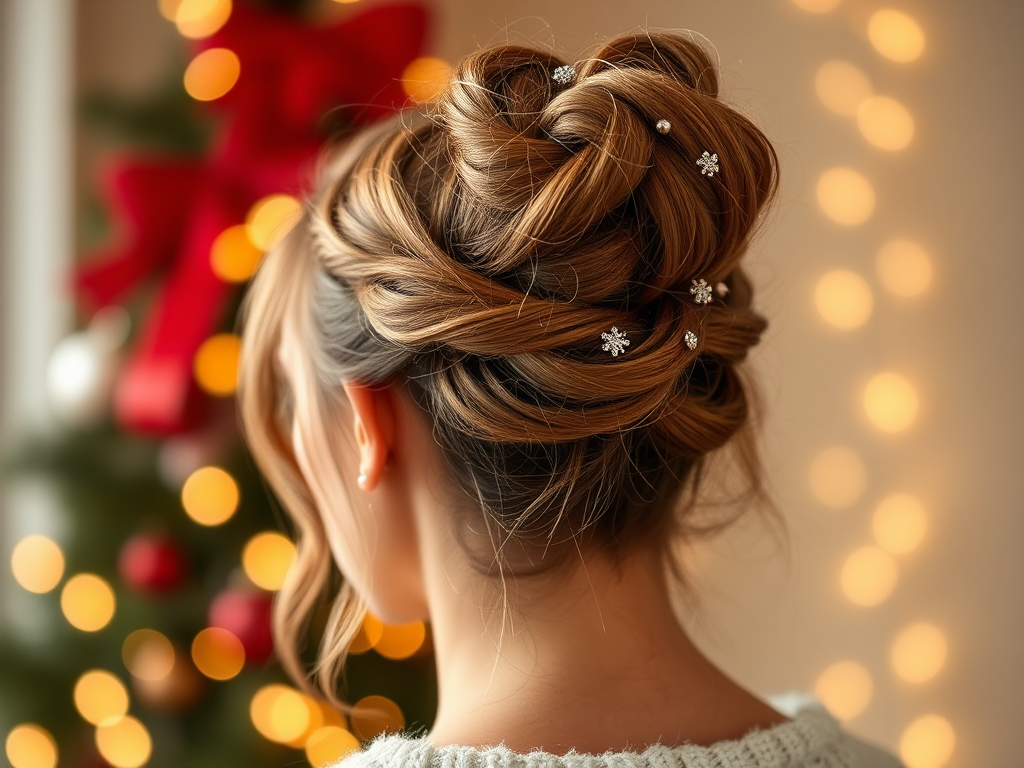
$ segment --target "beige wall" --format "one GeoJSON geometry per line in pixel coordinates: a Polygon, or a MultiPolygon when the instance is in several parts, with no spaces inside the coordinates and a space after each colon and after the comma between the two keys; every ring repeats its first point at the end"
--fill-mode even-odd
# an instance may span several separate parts
{"type": "Polygon", "coordinates": [[[703,646],[735,676],[761,693],[814,686],[819,673],[837,660],[854,660],[868,668],[874,694],[864,713],[848,722],[849,729],[895,748],[906,725],[920,715],[937,712],[953,724],[958,743],[949,767],[1022,765],[1012,737],[1021,716],[1024,561],[1021,468],[1024,446],[1020,393],[1024,266],[1019,224],[1024,210],[1021,81],[1024,59],[1017,36],[1024,27],[1024,2],[939,0],[892,3],[917,17],[928,36],[924,56],[909,65],[890,62],[875,53],[865,33],[867,17],[885,3],[849,0],[829,14],[808,14],[787,0],[514,0],[443,0],[438,48],[449,58],[508,36],[551,43],[571,60],[594,39],[640,25],[696,30],[715,44],[725,72],[725,97],[762,123],[781,153],[784,180],[779,210],[751,259],[771,329],[756,359],[768,390],[766,437],[777,500],[788,518],[793,544],[792,567],[787,570],[754,530],[740,531],[715,546],[700,569],[707,610],[693,626],[703,646]],[[850,552],[872,542],[871,516],[880,499],[896,491],[912,493],[924,504],[931,527],[919,549],[896,558],[900,580],[889,598],[873,608],[856,607],[842,594],[839,573],[850,552]],[[818,101],[813,82],[818,65],[833,57],[849,60],[866,71],[878,92],[898,98],[916,118],[916,136],[907,149],[890,153],[868,146],[852,120],[832,114],[818,101]],[[850,269],[865,278],[874,296],[874,314],[859,330],[839,331],[826,324],[815,311],[814,290],[819,277],[832,268],[850,269]],[[878,194],[875,214],[860,227],[838,227],[816,206],[816,181],[827,168],[841,165],[856,168],[871,180],[878,194]],[[826,509],[808,491],[808,468],[819,451],[838,443],[855,451],[866,466],[866,486],[856,502],[843,509],[826,509]],[[944,632],[950,652],[943,670],[926,684],[903,683],[889,668],[889,647],[899,630],[916,621],[929,621],[944,632]],[[886,370],[902,373],[920,394],[920,415],[906,432],[887,436],[863,416],[861,393],[871,375],[886,370]],[[930,252],[935,274],[931,288],[917,299],[900,299],[882,286],[873,262],[879,245],[894,237],[910,237],[930,252]]]}

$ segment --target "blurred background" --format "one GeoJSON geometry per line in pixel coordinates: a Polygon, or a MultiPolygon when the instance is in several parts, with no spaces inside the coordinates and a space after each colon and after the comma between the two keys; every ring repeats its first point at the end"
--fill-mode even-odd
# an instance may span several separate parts
{"type": "Polygon", "coordinates": [[[753,519],[689,553],[701,606],[679,609],[701,646],[735,678],[761,695],[812,692],[850,731],[897,752],[909,768],[1021,765],[1012,730],[1022,716],[1024,611],[1020,463],[1024,456],[1020,390],[1023,254],[1016,226],[1024,206],[1024,155],[1021,151],[1024,4],[1011,0],[561,0],[436,0],[409,5],[361,0],[1,0],[0,5],[0,287],[0,424],[4,462],[0,549],[0,733],[13,768],[325,765],[382,730],[429,725],[435,703],[429,631],[422,623],[392,628],[368,618],[348,671],[349,718],[293,689],[272,659],[266,616],[294,549],[238,441],[232,402],[238,347],[233,315],[263,251],[290,226],[318,144],[435,92],[455,58],[479,46],[509,39],[550,46],[571,62],[603,37],[639,26],[694,30],[719,56],[726,98],[765,129],[782,156],[781,201],[748,258],[771,329],[753,361],[765,389],[764,440],[773,495],[791,530],[788,558],[753,519]]]}

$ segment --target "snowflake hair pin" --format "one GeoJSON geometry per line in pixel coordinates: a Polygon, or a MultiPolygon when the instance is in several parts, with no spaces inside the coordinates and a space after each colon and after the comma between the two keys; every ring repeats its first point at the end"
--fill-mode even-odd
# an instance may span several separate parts
{"type": "Polygon", "coordinates": [[[576,71],[574,67],[570,65],[561,65],[553,70],[552,75],[553,80],[560,85],[565,86],[570,84],[576,79],[576,71]]]}
{"type": "Polygon", "coordinates": [[[695,350],[698,345],[698,338],[696,334],[691,330],[687,330],[684,336],[684,340],[687,346],[691,350],[695,350]]]}
{"type": "Polygon", "coordinates": [[[701,156],[696,160],[696,164],[702,168],[702,175],[707,175],[710,179],[715,173],[719,171],[718,159],[718,155],[710,153],[705,150],[701,156]]]}
{"type": "Polygon", "coordinates": [[[692,280],[690,291],[693,296],[696,303],[702,305],[706,305],[712,301],[712,287],[703,279],[692,280]]]}
{"type": "Polygon", "coordinates": [[[609,332],[605,332],[601,334],[601,338],[605,342],[602,347],[603,351],[610,352],[614,358],[620,353],[625,353],[625,347],[630,346],[630,341],[626,337],[626,333],[617,329],[614,325],[609,332]]]}

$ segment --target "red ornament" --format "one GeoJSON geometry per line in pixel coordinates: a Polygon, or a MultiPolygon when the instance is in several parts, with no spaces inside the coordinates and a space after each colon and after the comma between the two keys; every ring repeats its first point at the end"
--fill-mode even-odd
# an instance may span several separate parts
{"type": "Polygon", "coordinates": [[[184,551],[174,540],[161,534],[141,533],[130,538],[121,549],[118,562],[120,575],[123,581],[134,590],[147,594],[165,594],[178,588],[186,578],[188,570],[187,559],[184,551]]]}
{"type": "Polygon", "coordinates": [[[272,597],[266,593],[252,591],[228,590],[217,596],[210,607],[209,616],[209,626],[221,627],[234,634],[241,642],[245,650],[247,662],[258,664],[266,662],[273,652],[273,638],[271,630],[272,597]]]}

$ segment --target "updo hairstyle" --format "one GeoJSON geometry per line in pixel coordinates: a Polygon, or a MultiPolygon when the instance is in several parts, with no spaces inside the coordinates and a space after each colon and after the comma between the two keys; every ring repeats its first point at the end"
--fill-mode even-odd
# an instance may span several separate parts
{"type": "MultiPolygon", "coordinates": [[[[244,427],[257,462],[294,520],[299,557],[276,605],[275,628],[282,664],[301,683],[307,675],[297,648],[318,598],[334,581],[325,535],[292,453],[289,392],[275,355],[283,319],[295,317],[318,380],[317,401],[327,410],[344,398],[339,381],[405,386],[425,414],[450,474],[455,532],[482,573],[524,575],[559,567],[588,549],[618,557],[639,546],[654,546],[677,568],[669,545],[700,530],[690,515],[707,455],[733,439],[750,492],[760,493],[760,471],[750,429],[750,396],[737,368],[765,329],[765,320],[751,308],[751,286],[739,265],[760,215],[777,188],[777,160],[768,139],[751,121],[718,99],[718,77],[706,51],[681,33],[622,34],[576,64],[575,79],[562,84],[551,77],[564,60],[517,44],[482,49],[457,62],[450,83],[433,104],[363,131],[342,147],[325,151],[321,183],[299,225],[266,257],[248,296],[240,395],[244,427]],[[602,349],[602,335],[614,327],[627,334],[629,346],[615,356],[602,349]],[[690,285],[698,279],[718,288],[709,304],[695,302],[690,285]],[[709,177],[696,161],[707,150],[718,155],[720,169],[709,177]],[[467,532],[485,530],[484,546],[467,532]],[[661,119],[671,124],[664,135],[655,128],[661,119]],[[699,340],[691,350],[687,330],[699,340]]],[[[361,599],[343,584],[321,641],[319,683],[329,691],[364,612],[361,599]]]]}

